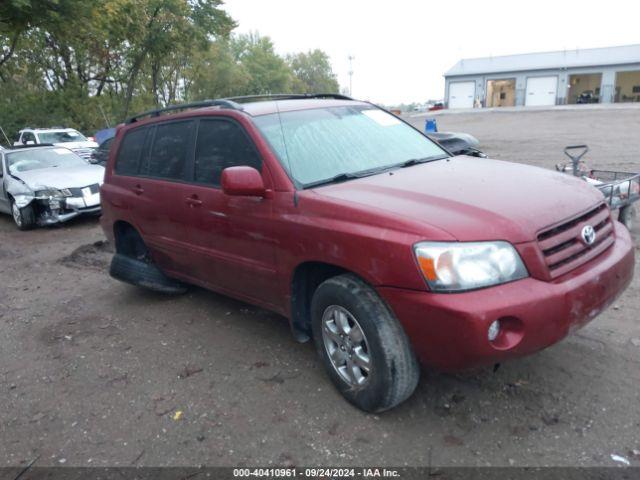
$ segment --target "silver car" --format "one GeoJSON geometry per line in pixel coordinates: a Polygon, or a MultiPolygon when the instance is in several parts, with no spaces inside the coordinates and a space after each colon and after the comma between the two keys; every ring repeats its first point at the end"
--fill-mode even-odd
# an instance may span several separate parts
{"type": "Polygon", "coordinates": [[[100,186],[103,182],[104,170],[102,166],[88,164],[79,156],[67,148],[52,146],[0,149],[0,212],[11,214],[18,228],[24,230],[39,226],[64,222],[82,214],[100,214],[100,186]]]}

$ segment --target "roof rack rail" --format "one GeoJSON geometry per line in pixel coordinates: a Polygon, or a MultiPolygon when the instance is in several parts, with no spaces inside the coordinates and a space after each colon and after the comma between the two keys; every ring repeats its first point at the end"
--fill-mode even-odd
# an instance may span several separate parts
{"type": "Polygon", "coordinates": [[[318,93],[310,94],[271,94],[253,95],[229,97],[226,99],[240,103],[246,103],[256,101],[283,100],[308,99],[320,99],[322,98],[344,100],[353,100],[353,98],[345,95],[334,93],[318,93]]]}
{"type": "Polygon", "coordinates": [[[197,102],[172,105],[162,108],[151,110],[131,117],[124,122],[128,124],[134,123],[145,117],[158,117],[161,113],[173,111],[211,107],[216,107],[214,106],[238,110],[242,110],[242,107],[237,103],[229,99],[218,99],[214,100],[206,100],[197,102]]]}

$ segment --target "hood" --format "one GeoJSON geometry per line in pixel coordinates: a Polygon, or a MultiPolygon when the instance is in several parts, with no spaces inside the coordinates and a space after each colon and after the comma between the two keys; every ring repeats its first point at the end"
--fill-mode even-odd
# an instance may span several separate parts
{"type": "Polygon", "coordinates": [[[102,184],[104,176],[104,168],[101,166],[88,164],[83,166],[65,167],[59,167],[33,170],[15,173],[13,176],[21,180],[32,190],[39,190],[43,187],[47,187],[59,189],[66,188],[79,188],[98,183],[102,184]]]}
{"type": "Polygon", "coordinates": [[[505,240],[516,243],[534,240],[540,230],[576,215],[603,201],[601,192],[580,179],[553,171],[515,163],[463,156],[418,165],[364,178],[316,188],[315,193],[353,204],[359,204],[378,211],[383,210],[396,217],[407,218],[443,229],[460,241],[505,240]]]}
{"type": "Polygon", "coordinates": [[[55,143],[54,145],[63,147],[67,148],[71,150],[80,149],[95,148],[99,147],[97,143],[92,141],[81,141],[77,142],[71,142],[55,143]]]}

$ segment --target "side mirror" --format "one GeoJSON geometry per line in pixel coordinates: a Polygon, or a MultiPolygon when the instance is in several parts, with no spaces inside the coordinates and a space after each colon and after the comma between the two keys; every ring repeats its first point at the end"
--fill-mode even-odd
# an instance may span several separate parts
{"type": "Polygon", "coordinates": [[[221,184],[223,192],[228,195],[239,196],[254,196],[265,197],[265,188],[263,180],[260,173],[255,168],[246,166],[238,166],[236,167],[229,167],[223,170],[221,178],[221,184]]]}

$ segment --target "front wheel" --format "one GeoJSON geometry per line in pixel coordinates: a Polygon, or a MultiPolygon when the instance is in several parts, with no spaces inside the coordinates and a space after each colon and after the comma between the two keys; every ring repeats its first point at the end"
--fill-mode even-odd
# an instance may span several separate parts
{"type": "Polygon", "coordinates": [[[36,223],[35,212],[32,205],[30,204],[22,208],[18,207],[16,203],[12,199],[11,204],[12,216],[16,225],[19,230],[29,230],[35,227],[36,223]]]}
{"type": "Polygon", "coordinates": [[[314,340],[319,354],[332,381],[345,398],[360,409],[370,412],[379,412],[392,408],[407,399],[415,391],[419,378],[419,367],[404,330],[385,304],[370,286],[354,275],[344,274],[327,280],[320,285],[314,294],[311,309],[314,340]]]}

